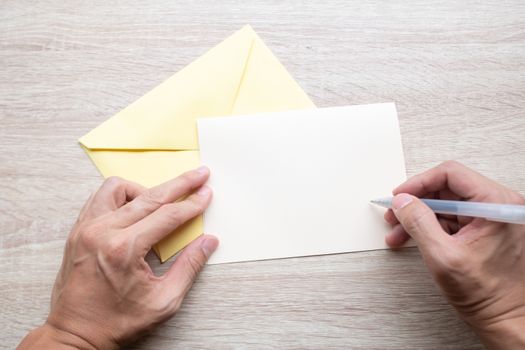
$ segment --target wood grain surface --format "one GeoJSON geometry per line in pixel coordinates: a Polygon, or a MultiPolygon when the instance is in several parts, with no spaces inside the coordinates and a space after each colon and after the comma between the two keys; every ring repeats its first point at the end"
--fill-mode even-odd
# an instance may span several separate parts
{"type": "MultiPolygon", "coordinates": [[[[101,184],[101,177],[75,140],[249,22],[319,107],[393,101],[397,104],[409,176],[447,159],[456,159],[525,194],[525,1],[462,1],[377,1],[329,0],[321,2],[296,1],[158,1],[150,3],[130,0],[54,1],[1,0],[0,11],[0,347],[12,350],[28,330],[42,323],[47,315],[51,288],[61,260],[64,241],[85,199],[101,184]]],[[[443,300],[426,271],[416,248],[396,252],[380,251],[209,266],[199,278],[179,313],[150,336],[130,347],[134,349],[210,348],[217,349],[332,348],[386,349],[475,349],[481,347],[475,335],[457,317],[454,310],[443,300]]],[[[166,269],[149,256],[158,274],[166,269]]]]}

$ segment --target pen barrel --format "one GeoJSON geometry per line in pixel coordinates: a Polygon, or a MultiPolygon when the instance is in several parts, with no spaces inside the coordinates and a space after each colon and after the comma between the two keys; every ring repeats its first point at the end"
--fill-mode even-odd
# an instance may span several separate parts
{"type": "Polygon", "coordinates": [[[525,224],[525,206],[519,205],[501,204],[474,202],[441,200],[423,199],[423,202],[429,206],[435,213],[484,218],[491,221],[505,222],[519,224],[525,224]]]}

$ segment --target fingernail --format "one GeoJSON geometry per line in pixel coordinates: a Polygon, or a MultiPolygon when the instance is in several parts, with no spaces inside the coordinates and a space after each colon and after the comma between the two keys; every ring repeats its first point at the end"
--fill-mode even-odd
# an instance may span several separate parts
{"type": "Polygon", "coordinates": [[[209,258],[214,251],[215,251],[218,245],[218,241],[216,238],[212,237],[205,237],[201,243],[201,248],[207,258],[209,258]]]}
{"type": "Polygon", "coordinates": [[[197,172],[201,174],[208,174],[209,172],[209,168],[205,166],[201,166],[195,170],[197,171],[197,172]]]}
{"type": "Polygon", "coordinates": [[[412,202],[413,198],[411,195],[405,194],[399,194],[394,197],[392,201],[392,206],[394,210],[398,210],[404,207],[410,203],[412,202]]]}
{"type": "Polygon", "coordinates": [[[204,197],[210,196],[211,190],[208,186],[204,185],[197,191],[197,195],[204,197]]]}

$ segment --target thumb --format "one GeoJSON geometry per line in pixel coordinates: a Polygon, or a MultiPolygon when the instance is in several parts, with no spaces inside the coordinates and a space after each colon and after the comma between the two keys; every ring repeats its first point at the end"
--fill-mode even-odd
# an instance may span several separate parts
{"type": "Polygon", "coordinates": [[[186,247],[180,254],[165,275],[166,288],[169,289],[173,296],[184,297],[190,289],[193,283],[211,255],[216,249],[219,243],[216,237],[209,235],[202,235],[186,247]]]}
{"type": "Polygon", "coordinates": [[[395,215],[405,230],[416,242],[419,248],[427,251],[438,246],[443,246],[450,236],[443,230],[434,213],[429,207],[416,197],[405,193],[402,193],[395,196],[392,201],[392,208],[395,215]]]}

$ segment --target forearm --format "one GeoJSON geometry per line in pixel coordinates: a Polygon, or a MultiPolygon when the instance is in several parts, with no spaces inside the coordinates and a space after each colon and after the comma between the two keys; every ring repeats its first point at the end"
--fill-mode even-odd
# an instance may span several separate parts
{"type": "Polygon", "coordinates": [[[94,346],[82,338],[68,332],[63,331],[51,326],[47,323],[43,323],[45,324],[31,331],[22,341],[17,348],[17,350],[36,349],[41,349],[45,350],[49,349],[58,350],[97,350],[94,346]]]}

